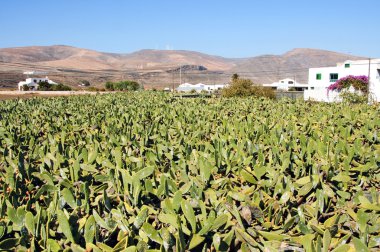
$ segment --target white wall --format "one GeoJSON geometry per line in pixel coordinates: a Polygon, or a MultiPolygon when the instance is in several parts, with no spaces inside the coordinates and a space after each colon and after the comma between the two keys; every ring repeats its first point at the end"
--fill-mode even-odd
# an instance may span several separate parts
{"type": "MultiPolygon", "coordinates": [[[[338,79],[351,75],[358,76],[363,75],[368,76],[369,64],[369,60],[360,60],[358,61],[346,61],[342,63],[338,63],[336,67],[332,67],[312,68],[309,69],[309,86],[308,90],[304,95],[305,100],[311,99],[318,101],[324,101],[331,102],[332,100],[327,95],[327,87],[336,81],[330,81],[330,73],[338,73],[338,79]],[[321,79],[317,81],[317,74],[321,74],[321,79]],[[344,66],[349,63],[349,67],[344,66]]],[[[372,59],[370,67],[370,79],[369,90],[375,101],[380,101],[380,78],[379,74],[380,68],[380,59],[372,59]]]]}
{"type": "Polygon", "coordinates": [[[339,92],[335,91],[333,91],[327,92],[327,89],[321,88],[317,88],[319,89],[309,90],[305,90],[304,93],[304,100],[309,100],[323,102],[337,102],[341,101],[341,99],[339,95],[339,92]]]}
{"type": "Polygon", "coordinates": [[[280,80],[277,82],[275,82],[271,84],[263,84],[264,87],[270,87],[275,88],[278,90],[288,91],[290,87],[291,88],[301,88],[306,89],[308,86],[308,84],[303,84],[299,83],[292,79],[288,78],[280,80]]]}
{"type": "Polygon", "coordinates": [[[221,89],[227,86],[224,84],[217,84],[211,85],[199,83],[197,84],[196,84],[185,83],[178,86],[177,91],[184,92],[189,92],[193,90],[194,90],[199,93],[203,91],[211,92],[221,89]]]}
{"type": "Polygon", "coordinates": [[[38,89],[38,84],[41,82],[46,82],[46,81],[50,84],[54,85],[58,83],[56,83],[48,79],[47,77],[43,78],[37,78],[31,77],[33,78],[27,78],[26,81],[22,81],[18,83],[18,86],[19,90],[22,90],[23,86],[26,85],[30,88],[32,88],[36,90],[38,89]]]}

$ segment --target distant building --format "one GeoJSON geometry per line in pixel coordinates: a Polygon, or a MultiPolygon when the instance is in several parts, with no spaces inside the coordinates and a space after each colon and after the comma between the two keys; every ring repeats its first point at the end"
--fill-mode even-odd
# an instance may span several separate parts
{"type": "Polygon", "coordinates": [[[52,85],[56,85],[58,84],[51,80],[47,77],[47,76],[43,78],[31,77],[29,76],[32,75],[40,75],[44,73],[40,72],[36,72],[32,71],[34,72],[24,72],[27,76],[26,80],[18,83],[18,87],[19,91],[21,91],[25,88],[23,87],[26,86],[30,89],[29,90],[35,91],[33,90],[38,90],[39,84],[39,83],[44,82],[46,82],[52,85]]]}
{"type": "Polygon", "coordinates": [[[285,79],[280,80],[277,82],[275,82],[271,84],[263,84],[264,87],[270,87],[279,91],[287,91],[291,90],[296,91],[303,91],[307,89],[308,88],[308,84],[302,84],[295,81],[294,79],[287,78],[285,79]]]}
{"type": "Polygon", "coordinates": [[[380,102],[380,59],[372,59],[371,61],[367,60],[354,60],[356,61],[348,60],[341,63],[337,63],[337,66],[331,67],[309,68],[308,90],[305,90],[304,95],[304,100],[311,100],[329,102],[340,101],[339,92],[334,91],[328,92],[327,88],[341,78],[351,75],[357,76],[364,75],[369,77],[369,92],[374,101],[380,102]]]}
{"type": "Polygon", "coordinates": [[[227,84],[206,84],[200,83],[196,84],[185,83],[181,84],[175,89],[179,92],[190,92],[194,90],[195,92],[199,93],[203,91],[210,93],[212,93],[218,90],[220,90],[227,86],[225,85],[227,84]]]}

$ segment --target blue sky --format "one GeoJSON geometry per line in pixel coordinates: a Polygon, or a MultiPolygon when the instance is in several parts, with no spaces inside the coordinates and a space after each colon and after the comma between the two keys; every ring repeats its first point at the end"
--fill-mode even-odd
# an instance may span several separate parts
{"type": "Polygon", "coordinates": [[[247,57],[265,54],[281,54],[294,48],[317,48],[370,57],[380,57],[380,32],[378,23],[379,19],[380,0],[229,0],[195,0],[183,1],[161,0],[143,0],[137,1],[117,0],[4,0],[0,4],[0,48],[7,47],[38,45],[68,45],[108,52],[127,53],[142,49],[176,49],[191,50],[228,57],[247,57]]]}

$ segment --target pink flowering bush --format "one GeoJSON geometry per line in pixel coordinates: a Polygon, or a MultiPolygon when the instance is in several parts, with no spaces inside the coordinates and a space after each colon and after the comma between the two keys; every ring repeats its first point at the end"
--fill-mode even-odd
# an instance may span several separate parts
{"type": "Polygon", "coordinates": [[[350,88],[352,86],[355,90],[360,91],[364,93],[368,93],[368,77],[363,75],[361,76],[356,76],[350,75],[340,79],[328,87],[328,92],[331,91],[337,91],[346,90],[350,88]]]}
{"type": "Polygon", "coordinates": [[[327,95],[331,91],[340,91],[339,95],[342,99],[343,102],[351,103],[366,103],[368,100],[368,93],[369,87],[368,89],[369,84],[368,77],[363,75],[361,76],[356,76],[350,75],[340,79],[334,83],[330,85],[327,89],[327,95]],[[356,92],[351,92],[349,89],[352,87],[356,92]]]}

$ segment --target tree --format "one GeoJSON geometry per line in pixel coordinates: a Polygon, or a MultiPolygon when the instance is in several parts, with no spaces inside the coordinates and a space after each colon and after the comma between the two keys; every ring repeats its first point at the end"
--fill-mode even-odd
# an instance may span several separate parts
{"type": "Polygon", "coordinates": [[[262,97],[275,98],[275,94],[273,90],[270,88],[266,88],[262,86],[256,85],[250,80],[249,79],[233,78],[230,84],[230,85],[222,90],[222,96],[227,97],[242,97],[251,96],[262,97]]]}
{"type": "Polygon", "coordinates": [[[234,73],[231,78],[231,82],[233,82],[239,79],[239,75],[236,73],[234,73]]]}
{"type": "Polygon", "coordinates": [[[41,81],[43,82],[39,82],[38,85],[38,90],[43,91],[49,91],[51,90],[51,86],[53,86],[47,82],[49,81],[41,81]]]}
{"type": "Polygon", "coordinates": [[[141,89],[141,87],[139,83],[135,81],[125,80],[127,81],[111,82],[106,82],[105,87],[108,90],[129,91],[136,91],[140,89],[141,89]]]}
{"type": "Polygon", "coordinates": [[[128,90],[136,91],[140,89],[141,87],[139,83],[135,81],[127,81],[128,86],[128,90]]]}
{"type": "Polygon", "coordinates": [[[230,85],[222,90],[222,95],[226,97],[238,96],[242,97],[243,96],[247,96],[252,95],[252,89],[253,83],[251,80],[247,79],[238,79],[240,78],[233,80],[230,85]]]}
{"type": "Polygon", "coordinates": [[[68,91],[72,90],[71,87],[65,85],[60,83],[58,84],[51,84],[46,81],[45,81],[38,83],[38,90],[43,91],[68,91]]]}
{"type": "Polygon", "coordinates": [[[107,81],[105,85],[105,88],[108,90],[113,91],[114,90],[114,86],[112,82],[108,81],[107,81]]]}
{"type": "Polygon", "coordinates": [[[51,90],[54,91],[70,91],[72,90],[71,87],[64,85],[60,83],[56,85],[51,85],[51,90]]]}

